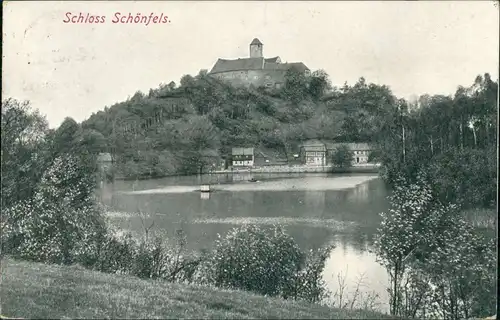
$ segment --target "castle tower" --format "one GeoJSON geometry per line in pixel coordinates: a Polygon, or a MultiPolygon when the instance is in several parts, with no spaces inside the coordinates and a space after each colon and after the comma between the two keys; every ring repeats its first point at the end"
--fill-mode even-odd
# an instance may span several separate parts
{"type": "Polygon", "coordinates": [[[263,44],[256,38],[254,38],[252,42],[250,44],[250,58],[258,58],[263,57],[263,44]]]}

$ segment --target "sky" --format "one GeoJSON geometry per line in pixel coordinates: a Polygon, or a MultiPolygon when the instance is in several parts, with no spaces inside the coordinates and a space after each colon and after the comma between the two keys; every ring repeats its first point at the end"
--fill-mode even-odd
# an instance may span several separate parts
{"type": "Polygon", "coordinates": [[[333,85],[353,84],[362,76],[369,82],[388,85],[397,97],[410,98],[423,94],[453,94],[459,85],[469,86],[478,74],[490,73],[493,79],[498,79],[499,61],[499,7],[494,1],[483,1],[381,2],[371,1],[353,2],[331,1],[312,2],[262,1],[183,1],[161,2],[103,1],[35,2],[25,1],[3,2],[2,96],[31,101],[31,106],[47,116],[50,127],[56,127],[68,116],[79,122],[88,118],[91,114],[131,97],[138,89],[145,93],[162,83],[177,82],[185,74],[197,74],[200,69],[211,69],[218,58],[243,58],[249,56],[249,44],[256,36],[264,45],[264,56],[269,57],[280,56],[283,62],[303,61],[311,70],[323,69],[330,75],[333,85]],[[149,15],[168,16],[168,23],[113,23],[116,12],[123,16],[149,15]],[[71,17],[78,14],[105,17],[104,23],[64,23],[71,17]]]}

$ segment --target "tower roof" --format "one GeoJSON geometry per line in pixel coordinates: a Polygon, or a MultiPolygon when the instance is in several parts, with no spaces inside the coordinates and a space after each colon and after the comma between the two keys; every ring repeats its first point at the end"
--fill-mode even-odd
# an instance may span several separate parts
{"type": "Polygon", "coordinates": [[[259,39],[255,38],[254,38],[250,45],[262,45],[261,41],[259,39]]]}

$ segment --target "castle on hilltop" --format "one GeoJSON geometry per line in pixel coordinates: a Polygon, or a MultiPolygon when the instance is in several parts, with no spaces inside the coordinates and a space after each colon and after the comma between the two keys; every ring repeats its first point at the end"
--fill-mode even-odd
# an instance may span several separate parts
{"type": "Polygon", "coordinates": [[[286,72],[291,69],[301,72],[308,76],[310,75],[310,70],[303,62],[287,63],[282,63],[279,56],[271,58],[264,58],[263,53],[263,44],[259,39],[255,38],[250,44],[250,54],[249,58],[242,58],[230,60],[219,58],[208,75],[230,83],[235,86],[253,87],[280,88],[284,85],[286,72]]]}

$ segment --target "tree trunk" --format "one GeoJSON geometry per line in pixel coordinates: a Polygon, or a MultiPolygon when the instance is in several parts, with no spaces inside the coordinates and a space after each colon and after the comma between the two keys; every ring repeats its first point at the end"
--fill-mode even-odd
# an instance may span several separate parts
{"type": "Polygon", "coordinates": [[[432,135],[430,138],[430,143],[431,153],[432,157],[434,155],[433,140],[432,135]]]}
{"type": "Polygon", "coordinates": [[[489,135],[488,124],[486,120],[486,116],[484,120],[485,132],[485,145],[488,145],[489,141],[489,135]]]}
{"type": "Polygon", "coordinates": [[[393,289],[392,296],[391,311],[391,315],[395,315],[397,314],[398,294],[398,286],[397,286],[399,278],[398,280],[399,267],[397,262],[394,270],[393,289]]]}
{"type": "Polygon", "coordinates": [[[406,164],[406,152],[405,148],[406,150],[405,141],[406,143],[405,138],[405,128],[403,124],[402,129],[402,149],[403,159],[403,163],[406,164]]]}
{"type": "Polygon", "coordinates": [[[476,131],[474,125],[472,127],[474,142],[474,147],[478,146],[477,145],[477,140],[476,131]]]}
{"type": "Polygon", "coordinates": [[[463,126],[462,122],[460,122],[459,129],[460,135],[459,140],[460,138],[460,149],[463,150],[463,126]]]}

